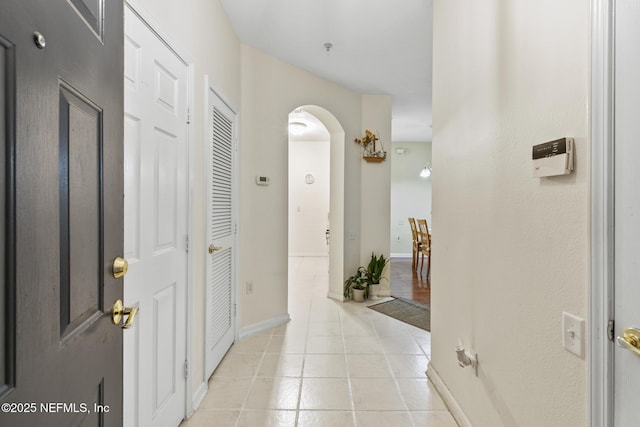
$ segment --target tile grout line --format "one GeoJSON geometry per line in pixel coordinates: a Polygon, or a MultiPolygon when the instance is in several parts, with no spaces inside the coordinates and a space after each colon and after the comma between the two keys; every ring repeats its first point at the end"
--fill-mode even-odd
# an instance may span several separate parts
{"type": "MultiPolygon", "coordinates": [[[[352,307],[356,311],[344,307],[330,310],[319,297],[317,293],[309,293],[318,287],[319,273],[315,272],[309,282],[313,284],[301,293],[302,300],[290,298],[290,302],[304,301],[298,307],[306,306],[306,310],[302,309],[298,318],[302,320],[305,326],[304,335],[300,334],[303,339],[303,351],[299,375],[300,381],[297,396],[297,404],[295,408],[295,425],[300,425],[302,412],[301,403],[302,392],[305,382],[305,369],[309,362],[308,357],[312,355],[329,355],[334,353],[308,353],[308,346],[312,338],[310,329],[313,324],[314,314],[321,316],[316,318],[316,324],[332,321],[327,314],[337,314],[337,321],[339,328],[342,360],[345,366],[351,412],[352,424],[357,425],[356,411],[352,385],[353,373],[349,363],[349,355],[346,349],[346,343],[349,338],[345,334],[345,328],[352,317],[359,322],[352,324],[355,328],[363,319],[370,329],[377,345],[382,347],[380,354],[386,365],[396,390],[400,397],[404,409],[395,409],[379,410],[383,412],[405,412],[409,417],[411,425],[415,425],[416,421],[412,418],[412,412],[400,388],[399,379],[391,368],[390,356],[395,355],[383,343],[388,344],[387,338],[392,339],[385,330],[379,331],[375,324],[375,316],[362,316],[365,311],[363,307],[352,307]],[[387,333],[384,337],[380,333],[387,333]]],[[[268,350],[275,336],[275,328],[270,331],[265,348],[262,349],[257,366],[252,375],[249,390],[242,403],[239,416],[236,420],[235,425],[240,425],[241,417],[252,411],[247,408],[250,393],[259,379],[260,368],[265,362],[268,350]]],[[[429,363],[430,357],[425,349],[419,342],[424,336],[420,334],[415,334],[407,329],[406,334],[412,338],[411,343],[418,346],[418,353],[414,354],[424,356],[429,363]]],[[[309,407],[308,411],[315,412],[341,412],[346,410],[340,409],[328,409],[323,407],[314,409],[309,407]]],[[[415,410],[419,412],[435,412],[426,408],[415,410]]],[[[265,412],[276,411],[282,411],[275,408],[265,408],[265,412]]],[[[399,356],[412,356],[414,353],[408,354],[398,353],[399,356]]],[[[363,411],[377,411],[374,407],[363,411]]],[[[338,377],[319,377],[317,378],[340,378],[338,377]]],[[[283,357],[285,353],[275,353],[283,357]]],[[[383,377],[372,376],[371,379],[383,377]]],[[[286,353],[286,355],[292,355],[296,353],[286,353]]],[[[328,336],[333,336],[331,330],[328,336]]],[[[318,337],[325,337],[321,333],[318,337]]],[[[292,336],[286,334],[282,337],[292,336]]],[[[366,376],[362,379],[370,378],[366,376]]],[[[412,376],[407,378],[417,378],[412,376]]],[[[449,412],[445,410],[441,412],[449,412]]]]}
{"type": "Polygon", "coordinates": [[[338,312],[338,317],[340,325],[340,331],[342,340],[343,348],[343,354],[344,358],[347,377],[347,381],[348,391],[350,396],[351,410],[353,425],[357,427],[357,420],[356,416],[353,389],[351,381],[351,374],[347,357],[346,344],[346,339],[344,334],[343,321],[343,317],[338,312]]]}
{"type": "MultiPolygon", "coordinates": [[[[302,393],[302,389],[304,384],[304,371],[306,363],[306,351],[308,340],[308,330],[310,319],[308,316],[306,323],[304,343],[302,358],[302,363],[300,373],[300,383],[298,389],[298,394],[296,407],[295,426],[298,426],[302,393]]],[[[311,300],[309,303],[309,311],[311,308],[311,300]]]]}
{"type": "Polygon", "coordinates": [[[236,422],[235,427],[237,427],[243,415],[247,412],[246,406],[247,402],[255,384],[257,378],[258,372],[264,360],[266,354],[266,350],[271,342],[273,335],[273,330],[272,330],[267,343],[263,351],[262,350],[262,355],[258,364],[255,370],[246,396],[240,409],[240,413],[236,422]]]}
{"type": "MultiPolygon", "coordinates": [[[[398,380],[394,371],[388,358],[389,354],[386,349],[382,344],[383,350],[383,355],[386,363],[390,371],[392,380],[396,388],[396,392],[398,393],[407,413],[411,422],[414,427],[417,427],[414,421],[408,406],[405,398],[400,388],[398,380]]],[[[379,341],[383,341],[383,337],[380,336],[378,331],[373,324],[374,323],[370,320],[372,324],[373,329],[379,341]]],[[[419,347],[421,350],[422,352],[422,347],[419,347]]]]}
{"type": "MultiPolygon", "coordinates": [[[[298,390],[298,396],[296,408],[295,424],[294,425],[298,427],[302,394],[302,390],[304,385],[304,371],[306,363],[307,349],[309,335],[310,315],[312,308],[312,299],[310,296],[308,303],[308,315],[306,321],[304,344],[303,352],[302,357],[302,364],[300,374],[300,384],[298,390]]],[[[315,274],[314,272],[313,287],[315,287],[315,274]]]]}

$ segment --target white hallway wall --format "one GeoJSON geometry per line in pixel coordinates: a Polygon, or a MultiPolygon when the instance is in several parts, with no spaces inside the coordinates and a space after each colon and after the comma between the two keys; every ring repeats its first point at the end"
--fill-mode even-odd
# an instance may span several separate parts
{"type": "Polygon", "coordinates": [[[328,252],[325,236],[325,231],[328,226],[330,183],[329,163],[330,159],[329,141],[303,141],[289,141],[289,256],[326,256],[328,252]],[[307,174],[313,174],[314,182],[309,184],[304,181],[307,174]]]}
{"type": "Polygon", "coordinates": [[[412,250],[412,237],[408,221],[408,217],[421,218],[426,218],[431,228],[431,206],[432,192],[431,177],[423,178],[418,176],[426,164],[431,164],[431,142],[393,142],[391,154],[391,232],[390,251],[393,256],[411,256],[412,250]],[[408,150],[404,155],[395,153],[396,148],[404,148],[408,150]]]}
{"type": "Polygon", "coordinates": [[[568,311],[586,319],[588,313],[589,211],[590,142],[589,137],[590,1],[515,0],[507,2],[455,0],[435,0],[434,9],[433,223],[435,227],[432,304],[432,368],[438,373],[474,426],[587,426],[587,363],[561,347],[561,312],[568,311]],[[569,176],[539,179],[532,177],[531,146],[567,135],[576,139],[576,170],[569,176]],[[479,355],[479,375],[457,366],[455,350],[459,338],[479,355]]]}
{"type": "MultiPolygon", "coordinates": [[[[390,232],[389,225],[390,221],[391,163],[389,159],[380,163],[367,163],[360,159],[361,167],[361,189],[360,193],[361,203],[360,228],[360,265],[367,265],[373,252],[377,255],[383,254],[388,259],[390,248],[389,249],[390,232]]],[[[373,131],[384,145],[386,151],[388,152],[391,139],[391,97],[382,95],[362,95],[362,129],[356,136],[347,139],[347,144],[354,145],[354,137],[362,138],[365,128],[373,131]]],[[[381,287],[381,295],[389,295],[388,286],[384,283],[381,287]]],[[[353,274],[354,270],[348,270],[349,275],[353,274]]],[[[359,193],[352,193],[354,197],[359,193]]]]}
{"type": "MultiPolygon", "coordinates": [[[[247,328],[287,315],[288,281],[287,267],[288,193],[288,114],[298,106],[317,105],[331,112],[341,124],[345,133],[344,210],[344,267],[347,272],[354,270],[360,263],[361,227],[361,177],[363,165],[359,147],[352,142],[372,120],[389,141],[391,121],[389,96],[372,96],[358,94],[277,59],[248,46],[242,44],[242,93],[240,158],[241,162],[241,248],[240,259],[252,262],[243,262],[239,280],[241,287],[247,281],[254,281],[254,293],[240,297],[242,327],[247,328]],[[255,184],[255,175],[268,175],[272,182],[268,187],[260,187],[255,184]]],[[[372,201],[366,200],[364,205],[385,213],[378,205],[386,207],[386,221],[388,225],[389,191],[372,201]]],[[[330,283],[333,292],[342,295],[342,283],[330,283]]],[[[381,168],[375,180],[384,180],[385,169],[381,168]]],[[[388,226],[386,228],[386,256],[388,253],[388,226]]],[[[387,171],[386,182],[390,180],[387,171]]]]}

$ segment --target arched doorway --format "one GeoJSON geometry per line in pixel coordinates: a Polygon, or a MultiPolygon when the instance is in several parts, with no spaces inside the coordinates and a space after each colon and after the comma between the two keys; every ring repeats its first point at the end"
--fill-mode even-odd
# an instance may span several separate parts
{"type": "MultiPolygon", "coordinates": [[[[289,204],[289,236],[290,254],[295,254],[300,249],[298,236],[293,236],[291,227],[296,225],[298,214],[302,214],[301,199],[290,193],[297,188],[316,185],[316,177],[313,172],[307,172],[301,176],[291,176],[292,166],[297,175],[301,174],[305,165],[292,165],[296,159],[292,155],[303,151],[304,147],[291,148],[291,144],[306,143],[311,152],[317,152],[315,169],[321,174],[328,174],[329,179],[326,198],[328,202],[327,208],[322,208],[322,200],[315,200],[307,205],[305,210],[319,205],[320,212],[307,216],[322,223],[306,228],[305,232],[313,232],[314,247],[319,248],[317,241],[325,238],[325,230],[329,228],[328,249],[329,273],[328,297],[342,301],[342,285],[344,273],[344,190],[345,134],[344,130],[335,116],[324,108],[313,105],[303,105],[294,109],[289,115],[289,172],[289,204]],[[329,161],[324,170],[320,161],[325,158],[329,161]],[[303,132],[296,134],[296,127],[303,132]],[[313,181],[309,185],[306,181],[313,181]]],[[[306,192],[323,194],[323,190],[306,192]]]]}

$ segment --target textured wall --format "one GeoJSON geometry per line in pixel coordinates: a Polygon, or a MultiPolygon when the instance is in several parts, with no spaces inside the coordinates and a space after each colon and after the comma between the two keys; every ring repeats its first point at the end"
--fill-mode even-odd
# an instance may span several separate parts
{"type": "MultiPolygon", "coordinates": [[[[254,294],[242,296],[239,302],[241,327],[247,327],[287,314],[288,274],[287,246],[288,214],[288,114],[299,106],[316,105],[330,112],[344,129],[346,145],[342,145],[343,170],[344,190],[343,198],[345,217],[343,234],[359,233],[360,193],[360,163],[358,147],[350,141],[360,133],[362,99],[360,95],[258,51],[257,49],[242,45],[242,93],[240,163],[241,175],[240,183],[241,199],[240,211],[241,240],[239,284],[242,288],[247,280],[254,281],[254,294]],[[272,183],[267,187],[256,187],[254,178],[257,174],[270,176],[272,183]]],[[[359,255],[359,239],[344,241],[345,262],[347,270],[358,261],[347,258],[359,255]]],[[[337,289],[336,295],[341,296],[342,276],[330,284],[337,289]]],[[[332,167],[336,164],[333,150],[331,155],[332,167]]],[[[304,106],[323,122],[323,118],[304,106]]]]}
{"type": "MultiPolygon", "coordinates": [[[[391,184],[390,180],[391,160],[388,159],[380,163],[367,163],[361,159],[361,212],[360,251],[361,265],[367,265],[373,252],[377,255],[383,254],[385,258],[389,258],[390,222],[390,200],[391,184]]],[[[362,138],[366,129],[375,133],[380,139],[377,143],[377,149],[382,146],[390,158],[391,143],[391,110],[392,98],[387,95],[362,95],[362,130],[358,138],[362,138]]],[[[348,143],[355,145],[352,138],[348,143]]]]}
{"type": "Polygon", "coordinates": [[[435,0],[434,9],[433,221],[434,225],[432,289],[432,368],[438,373],[474,426],[587,426],[587,363],[561,348],[561,311],[568,311],[586,319],[588,294],[589,131],[588,127],[590,24],[590,2],[575,0],[505,1],[435,0]],[[532,177],[531,146],[564,136],[576,137],[576,170],[569,176],[539,179],[532,177]],[[457,366],[454,350],[460,339],[480,355],[479,376],[457,366]]]}

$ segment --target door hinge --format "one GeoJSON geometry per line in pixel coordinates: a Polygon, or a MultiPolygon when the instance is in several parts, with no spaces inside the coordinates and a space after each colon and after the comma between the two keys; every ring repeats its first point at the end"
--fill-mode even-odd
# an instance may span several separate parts
{"type": "Polygon", "coordinates": [[[234,303],[234,318],[237,317],[237,304],[234,303]]]}
{"type": "Polygon", "coordinates": [[[190,124],[191,120],[191,112],[189,107],[187,107],[187,119],[186,123],[189,124],[190,124]]]}
{"type": "Polygon", "coordinates": [[[189,238],[188,234],[185,238],[185,249],[186,253],[189,253],[189,238]]]}
{"type": "Polygon", "coordinates": [[[187,379],[188,377],[188,362],[189,361],[185,360],[184,365],[184,378],[187,379]]]}
{"type": "Polygon", "coordinates": [[[608,338],[610,341],[614,341],[614,327],[615,323],[613,319],[611,319],[608,321],[607,330],[607,334],[608,338]]]}
{"type": "Polygon", "coordinates": [[[234,224],[234,234],[237,234],[237,224],[234,224]]]}

